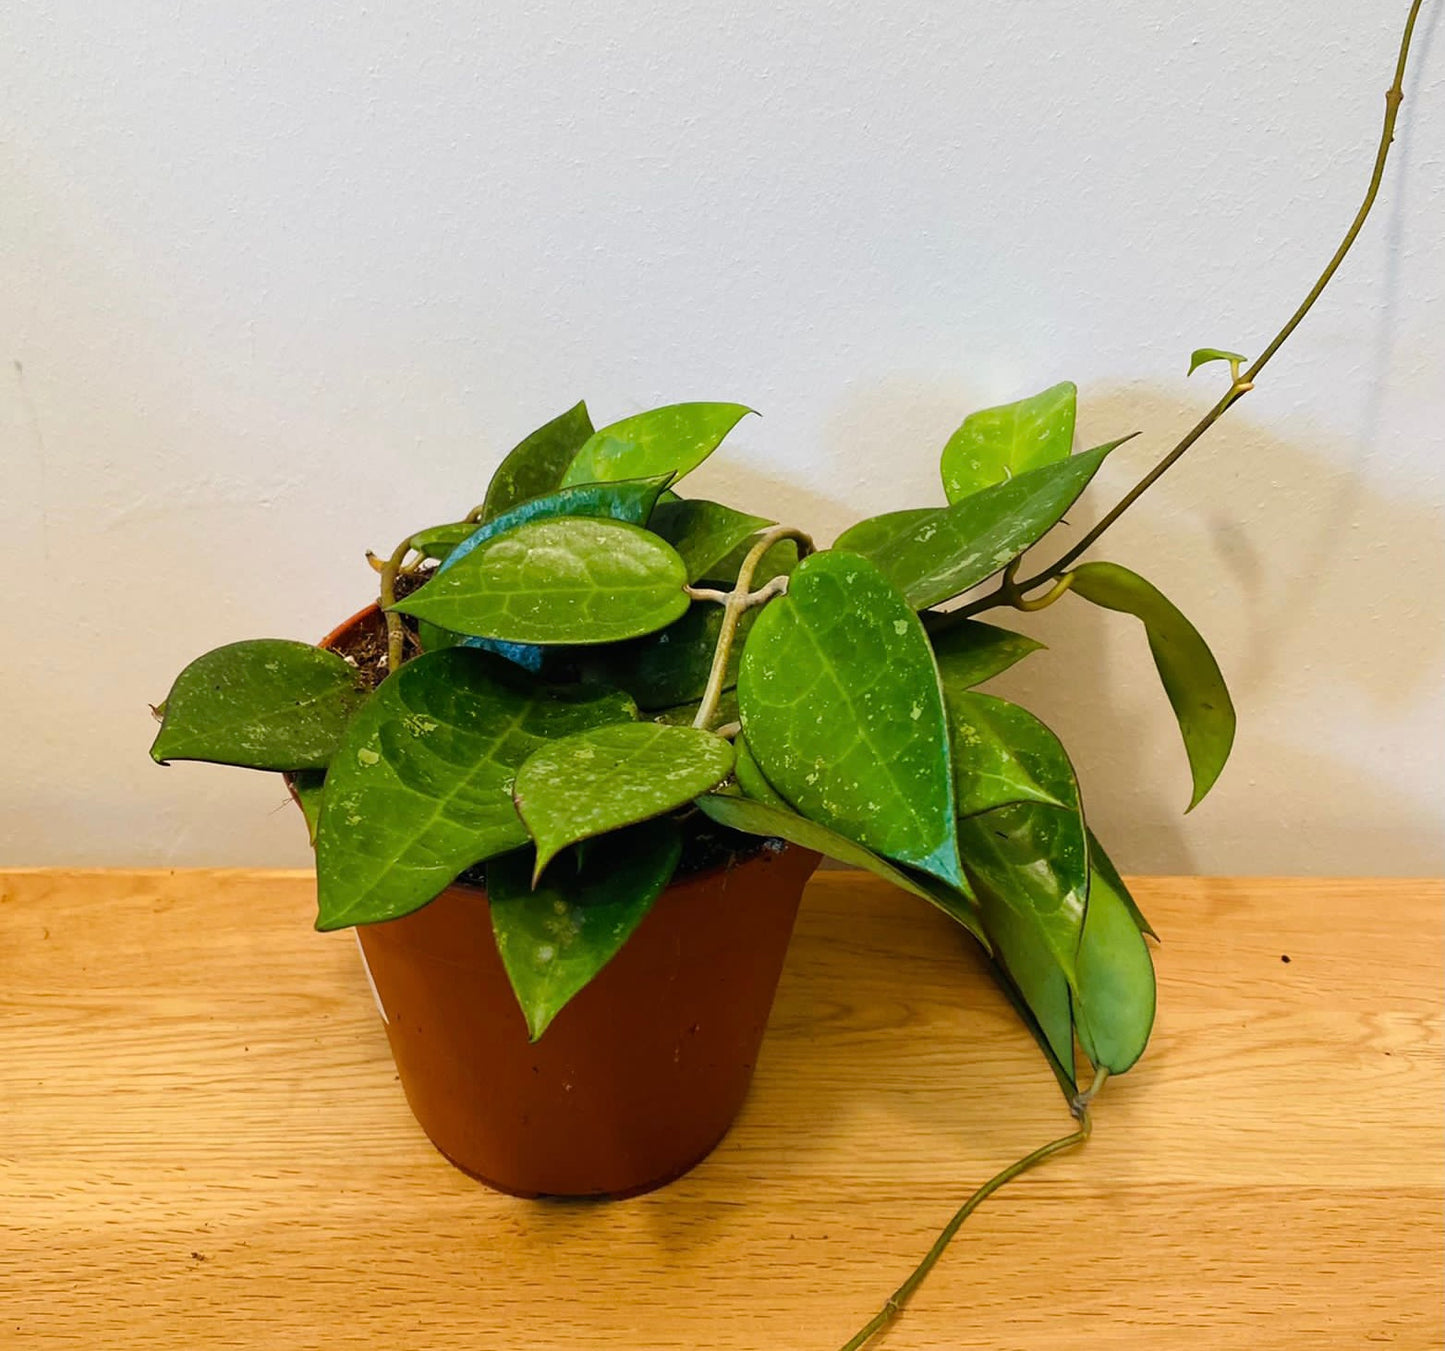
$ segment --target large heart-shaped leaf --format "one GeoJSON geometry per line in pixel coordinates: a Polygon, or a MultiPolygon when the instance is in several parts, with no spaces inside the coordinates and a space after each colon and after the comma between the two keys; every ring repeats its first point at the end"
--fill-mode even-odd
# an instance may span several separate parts
{"type": "Polygon", "coordinates": [[[998,675],[1044,645],[1030,637],[975,620],[955,621],[948,629],[929,634],[945,696],[952,691],[966,691],[998,675]]]}
{"type": "Polygon", "coordinates": [[[1204,640],[1183,614],[1148,581],[1118,564],[1102,562],[1083,564],[1073,571],[1072,592],[1102,607],[1134,615],[1143,622],[1153,658],[1182,733],[1194,783],[1189,811],[1199,804],[1217,779],[1229,757],[1236,729],[1235,712],[1220,669],[1204,640]]]}
{"type": "Polygon", "coordinates": [[[672,544],[687,565],[689,582],[713,576],[711,569],[759,530],[772,524],[769,520],[739,512],[715,501],[679,499],[668,503],[659,502],[647,524],[649,528],[672,544]]]}
{"type": "Polygon", "coordinates": [[[594,431],[585,403],[581,402],[530,434],[507,455],[493,475],[484,502],[482,518],[488,521],[502,515],[525,501],[552,492],[560,486],[567,469],[594,431]]]}
{"type": "Polygon", "coordinates": [[[933,657],[920,622],[878,569],[855,555],[828,551],[808,556],[792,575],[788,594],[767,604],[753,626],[738,675],[741,716],[748,743],[771,784],[804,815],[896,861],[912,864],[956,886],[962,882],[953,829],[954,798],[947,723],[933,657]]]}
{"type": "Polygon", "coordinates": [[[671,473],[679,479],[706,459],[740,420],[752,410],[738,404],[697,402],[659,407],[612,424],[596,432],[579,450],[563,476],[563,486],[671,473]]]}
{"type": "Polygon", "coordinates": [[[1072,995],[1075,1021],[1081,1046],[1093,1065],[1117,1074],[1127,1071],[1143,1053],[1152,1029],[1156,1000],[1155,978],[1149,950],[1126,902],[1096,867],[1091,878],[1088,904],[1078,950],[1076,987],[1072,995]]]}
{"type": "Polygon", "coordinates": [[[1007,806],[958,820],[958,848],[975,894],[991,891],[1038,933],[1069,980],[1074,981],[1076,954],[1088,897],[1089,863],[1084,824],[1080,812],[1030,802],[1007,806]]]}
{"type": "Polygon", "coordinates": [[[1068,457],[1072,448],[1075,421],[1076,386],[1066,381],[1023,400],[982,410],[969,416],[949,440],[941,456],[941,471],[946,494],[950,503],[1028,471],[1068,457]]]}
{"type": "Polygon", "coordinates": [[[967,690],[946,693],[956,781],[957,809],[961,818],[1013,803],[1032,801],[1078,810],[1078,792],[1073,768],[1060,741],[1044,724],[1026,710],[1001,698],[967,690]]]}
{"type": "Polygon", "coordinates": [[[468,866],[527,843],[527,830],[513,807],[511,788],[515,771],[540,745],[583,729],[634,718],[636,709],[622,692],[590,686],[548,688],[493,655],[464,648],[450,648],[413,659],[387,678],[346,730],[328,771],[316,837],[320,930],[395,918],[425,905],[468,866]]]}
{"type": "Polygon", "coordinates": [[[950,887],[927,874],[897,867],[863,846],[793,811],[784,803],[767,802],[715,791],[697,799],[697,805],[709,818],[729,828],[761,836],[779,838],[830,857],[842,863],[870,871],[895,886],[934,905],[972,933],[988,951],[990,945],[980,925],[979,915],[968,891],[950,887]]]}
{"type": "Polygon", "coordinates": [[[155,761],[198,760],[268,770],[325,768],[348,721],[369,694],[357,669],[334,653],[301,642],[269,639],[238,642],[210,651],[189,664],[176,679],[165,701],[162,726],[150,750],[155,761]]]}
{"type": "Polygon", "coordinates": [[[540,644],[591,644],[618,641],[655,631],[678,619],[688,608],[685,565],[669,545],[643,528],[611,520],[574,517],[532,521],[486,541],[461,557],[462,545],[431,581],[392,607],[458,633],[510,642],[540,644]]]}
{"type": "Polygon", "coordinates": [[[498,951],[527,1024],[530,1039],[535,1042],[562,1008],[599,973],[631,936],[671,879],[682,851],[682,834],[677,822],[666,818],[648,821],[594,840],[581,860],[565,854],[548,868],[534,891],[532,850],[519,851],[490,860],[485,871],[491,918],[498,951]]]}
{"type": "Polygon", "coordinates": [[[593,728],[540,747],[518,770],[513,790],[517,810],[535,841],[538,874],[563,847],[668,812],[718,784],[733,771],[733,748],[727,741],[701,730],[654,723],[632,723],[593,728]]]}
{"type": "Polygon", "coordinates": [[[925,609],[952,598],[1000,570],[1054,526],[1083,491],[1108,454],[1122,442],[1115,442],[1029,471],[967,497],[950,507],[894,513],[862,522],[840,536],[834,547],[862,554],[878,566],[915,609],[925,609]]]}

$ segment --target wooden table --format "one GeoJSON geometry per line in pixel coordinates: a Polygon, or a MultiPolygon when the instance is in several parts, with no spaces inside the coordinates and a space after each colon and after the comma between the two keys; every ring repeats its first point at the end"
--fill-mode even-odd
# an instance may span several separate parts
{"type": "MultiPolygon", "coordinates": [[[[300,872],[25,872],[0,874],[0,1347],[175,1350],[304,1348],[833,1351],[865,1320],[916,1261],[962,1196],[1001,1165],[1070,1127],[1054,1080],[958,935],[934,913],[866,876],[823,872],[810,886],[751,1098],[736,1129],[705,1165],[664,1191],[622,1203],[529,1203],[490,1193],[451,1167],[429,1146],[406,1108],[350,935],[312,932],[312,881],[300,872]]],[[[1093,1141],[1015,1182],[979,1210],[881,1347],[908,1348],[1439,1348],[1442,1344],[1442,904],[1439,884],[1391,881],[1139,879],[1136,893],[1160,932],[1161,1015],[1146,1059],[1098,1098],[1093,1141]]]]}

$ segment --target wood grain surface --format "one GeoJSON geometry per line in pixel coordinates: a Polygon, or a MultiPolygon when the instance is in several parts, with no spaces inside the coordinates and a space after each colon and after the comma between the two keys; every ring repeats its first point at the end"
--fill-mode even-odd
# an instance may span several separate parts
{"type": "MultiPolygon", "coordinates": [[[[429,1145],[406,1108],[350,935],[312,932],[312,880],[295,872],[30,872],[0,874],[0,1347],[127,1349],[476,1348],[488,1351],[816,1351],[839,1347],[911,1268],[963,1195],[1004,1163],[1070,1127],[1054,1080],[959,935],[939,915],[864,875],[822,872],[810,886],[750,1100],[730,1137],[695,1173],[658,1193],[620,1203],[525,1202],[491,1193],[452,1168],[429,1145]]],[[[1437,882],[1139,879],[1137,896],[1162,935],[1160,1021],[1145,1060],[1098,1098],[1092,1142],[1014,1183],[979,1210],[881,1348],[912,1348],[1441,1348],[1445,1219],[1445,1075],[1442,1071],[1442,894],[1437,882]]]]}

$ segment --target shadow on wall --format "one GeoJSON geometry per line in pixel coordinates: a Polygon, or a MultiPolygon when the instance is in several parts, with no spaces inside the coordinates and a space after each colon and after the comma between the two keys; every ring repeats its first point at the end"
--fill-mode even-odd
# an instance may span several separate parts
{"type": "MultiPolygon", "coordinates": [[[[984,616],[1034,634],[1050,646],[988,687],[1027,706],[1054,727],[1074,756],[1098,829],[1125,868],[1142,872],[1427,873],[1440,868],[1437,752],[1428,745],[1445,662],[1445,629],[1437,609],[1445,574],[1440,503],[1390,497],[1369,482],[1368,449],[1324,444],[1305,427],[1291,440],[1266,430],[1237,409],[1120,521],[1090,557],[1118,560],[1151,578],[1197,623],[1219,658],[1242,716],[1233,761],[1207,804],[1185,821],[1188,769],[1138,623],[1067,597],[1045,613],[984,616]]],[[[1041,564],[1083,533],[1198,416],[1198,406],[1165,393],[1132,386],[1081,394],[1079,445],[1092,445],[1136,429],[1144,433],[1111,462],[1069,521],[1035,557],[1041,564]]],[[[850,426],[911,427],[960,402],[931,388],[889,386],[847,410],[850,426]]],[[[855,500],[875,511],[900,504],[888,474],[912,480],[917,456],[893,453],[886,464],[875,458],[855,500]]],[[[930,453],[925,485],[913,486],[911,506],[940,500],[930,453]]],[[[932,426],[905,444],[943,444],[932,426]]]]}

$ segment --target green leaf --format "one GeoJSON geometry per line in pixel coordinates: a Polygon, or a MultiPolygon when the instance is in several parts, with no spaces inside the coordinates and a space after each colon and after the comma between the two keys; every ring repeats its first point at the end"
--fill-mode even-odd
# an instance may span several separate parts
{"type": "Polygon", "coordinates": [[[1071,1089],[1075,1086],[1073,1040],[1074,1031],[1068,981],[1039,926],[1028,916],[1019,912],[985,881],[975,879],[983,926],[993,946],[997,960],[1036,1024],[1032,1030],[1055,1069],[1071,1089]]]}
{"type": "Polygon", "coordinates": [[[991,408],[970,415],[949,440],[941,456],[941,471],[947,499],[952,503],[1019,474],[1068,457],[1072,449],[1076,404],[1076,386],[1066,381],[1023,400],[991,408]]]}
{"type": "Polygon", "coordinates": [[[1088,896],[1089,862],[1084,826],[1080,813],[1036,803],[1019,803],[965,818],[958,821],[958,848],[974,892],[981,897],[986,890],[1000,899],[1038,933],[1071,983],[1075,976],[1075,959],[1088,896]]]}
{"type": "Polygon", "coordinates": [[[518,767],[549,739],[636,716],[632,702],[620,692],[599,687],[546,687],[492,654],[458,647],[419,656],[388,677],[348,727],[328,771],[316,840],[320,930],[395,918],[424,906],[470,865],[526,844],[528,834],[511,801],[512,780],[518,767]]]}
{"type": "Polygon", "coordinates": [[[149,752],[156,761],[197,760],[268,770],[325,768],[350,717],[369,694],[357,669],[334,653],[301,642],[265,639],[232,643],[198,657],[179,674],[165,701],[162,726],[149,752]]]}
{"type": "Polygon", "coordinates": [[[630,417],[599,430],[580,448],[561,481],[564,486],[671,473],[680,479],[707,458],[740,420],[752,410],[738,404],[698,402],[664,406],[630,417]]]}
{"type": "Polygon", "coordinates": [[[947,726],[937,672],[921,623],[877,569],[856,555],[828,551],[809,555],[792,575],[789,592],[763,608],[748,639],[739,674],[741,718],[749,746],[770,782],[803,814],[893,860],[914,865],[955,886],[963,882],[954,837],[954,795],[947,726]]]}
{"type": "Polygon", "coordinates": [[[766,519],[749,515],[712,501],[680,499],[671,503],[658,503],[648,523],[649,528],[673,545],[686,564],[690,583],[714,575],[709,570],[762,528],[774,523],[766,519]]]}
{"type": "MultiPolygon", "coordinates": [[[[786,538],[778,541],[767,550],[757,564],[753,576],[753,588],[760,587],[777,576],[790,575],[800,563],[797,540],[786,538]]],[[[731,583],[735,582],[746,556],[762,536],[754,535],[745,540],[716,563],[709,571],[709,580],[731,583]]]]}
{"type": "Polygon", "coordinates": [[[954,691],[966,691],[998,675],[1044,645],[1030,637],[975,620],[964,620],[943,631],[929,634],[945,696],[954,691]]]}
{"type": "Polygon", "coordinates": [[[963,926],[987,949],[991,950],[969,892],[953,888],[926,874],[897,867],[861,845],[801,815],[786,806],[715,792],[697,798],[697,806],[711,819],[728,828],[762,836],[779,838],[822,854],[844,864],[868,870],[902,890],[929,902],[963,926]]]}
{"type": "Polygon", "coordinates": [[[483,509],[483,520],[492,520],[527,500],[552,492],[560,486],[567,468],[594,431],[585,403],[581,402],[528,436],[506,456],[494,474],[488,489],[483,509]]]}
{"type": "Polygon", "coordinates": [[[898,512],[859,523],[839,537],[834,547],[863,555],[879,567],[915,609],[925,609],[956,596],[996,572],[1037,541],[1061,519],[1093,477],[1107,455],[1122,442],[1118,441],[1026,472],[967,497],[952,506],[925,511],[898,512]]]}
{"type": "MultiPolygon", "coordinates": [[[[1043,1053],[1067,1100],[1072,1101],[1078,1090],[1072,1059],[1072,1043],[1069,1048],[1070,1055],[1067,1061],[1059,1057],[1050,1038],[1050,1032],[1045,1030],[1020,989],[999,960],[989,963],[989,971],[998,986],[1043,1053]]],[[[1053,1027],[1053,1035],[1057,1038],[1057,1027],[1053,1027]]]]}
{"type": "Polygon", "coordinates": [[[463,521],[434,526],[414,534],[410,541],[413,548],[428,558],[444,560],[454,548],[478,530],[477,523],[463,521]]]}
{"type": "Polygon", "coordinates": [[[785,800],[769,782],[747,745],[744,735],[740,732],[734,737],[735,763],[734,774],[739,787],[747,797],[784,810],[790,810],[785,800]]]}
{"type": "MultiPolygon", "coordinates": [[[[628,691],[643,710],[659,710],[700,699],[705,691],[723,618],[723,606],[710,602],[693,603],[684,615],[666,628],[642,638],[597,650],[596,677],[628,691]]],[[[747,637],[759,611],[744,611],[735,634],[724,679],[724,689],[734,686],[747,637]]]]}
{"type": "Polygon", "coordinates": [[[557,1013],[599,973],[630,937],[670,881],[682,852],[682,831],[675,820],[658,818],[594,840],[581,863],[566,854],[547,869],[535,891],[531,889],[532,850],[521,850],[489,861],[486,872],[491,918],[498,951],[525,1019],[531,1041],[539,1039],[557,1013]]]}
{"type": "Polygon", "coordinates": [[[1122,898],[1132,917],[1136,926],[1144,933],[1158,941],[1158,935],[1140,909],[1135,899],[1095,835],[1088,831],[1088,846],[1091,865],[1095,873],[1102,876],[1111,888],[1122,898]]]}
{"type": "Polygon", "coordinates": [[[1103,562],[1084,564],[1073,570],[1072,592],[1101,607],[1133,615],[1143,622],[1153,658],[1181,730],[1193,779],[1193,792],[1187,811],[1197,806],[1216,781],[1230,755],[1236,728],[1235,711],[1218,665],[1204,640],[1181,612],[1148,581],[1120,565],[1103,562]]]}
{"type": "Polygon", "coordinates": [[[1081,1046],[1093,1065],[1121,1075],[1137,1061],[1148,1042],[1155,1014],[1156,992],[1152,961],[1145,942],[1125,900],[1096,867],[1093,874],[1077,960],[1077,984],[1073,996],[1074,1016],[1081,1046]]]}
{"type": "Polygon", "coordinates": [[[612,642],[656,631],[677,619],[689,608],[684,564],[669,545],[641,527],[610,520],[574,517],[533,521],[490,539],[462,556],[460,547],[431,581],[392,607],[458,633],[510,642],[538,644],[588,644],[612,642]]]}
{"type": "Polygon", "coordinates": [[[322,799],[325,777],[325,770],[312,769],[297,771],[287,775],[288,785],[302,811],[307,826],[309,841],[314,847],[322,799]]]}
{"type": "Polygon", "coordinates": [[[965,817],[1014,803],[1030,801],[1078,810],[1078,791],[1073,768],[1058,738],[1026,709],[998,697],[965,690],[949,690],[946,695],[955,772],[958,815],[965,817]]]}
{"type": "Polygon", "coordinates": [[[1188,375],[1192,375],[1196,369],[1205,364],[1220,361],[1243,363],[1247,362],[1248,358],[1240,354],[1220,349],[1208,348],[1195,349],[1191,356],[1188,375]]]}
{"type": "Polygon", "coordinates": [[[593,728],[542,746],[520,767],[512,790],[516,807],[537,845],[536,869],[539,875],[560,848],[668,812],[718,784],[733,771],[733,751],[730,743],[705,731],[648,723],[629,723],[593,728]]]}

